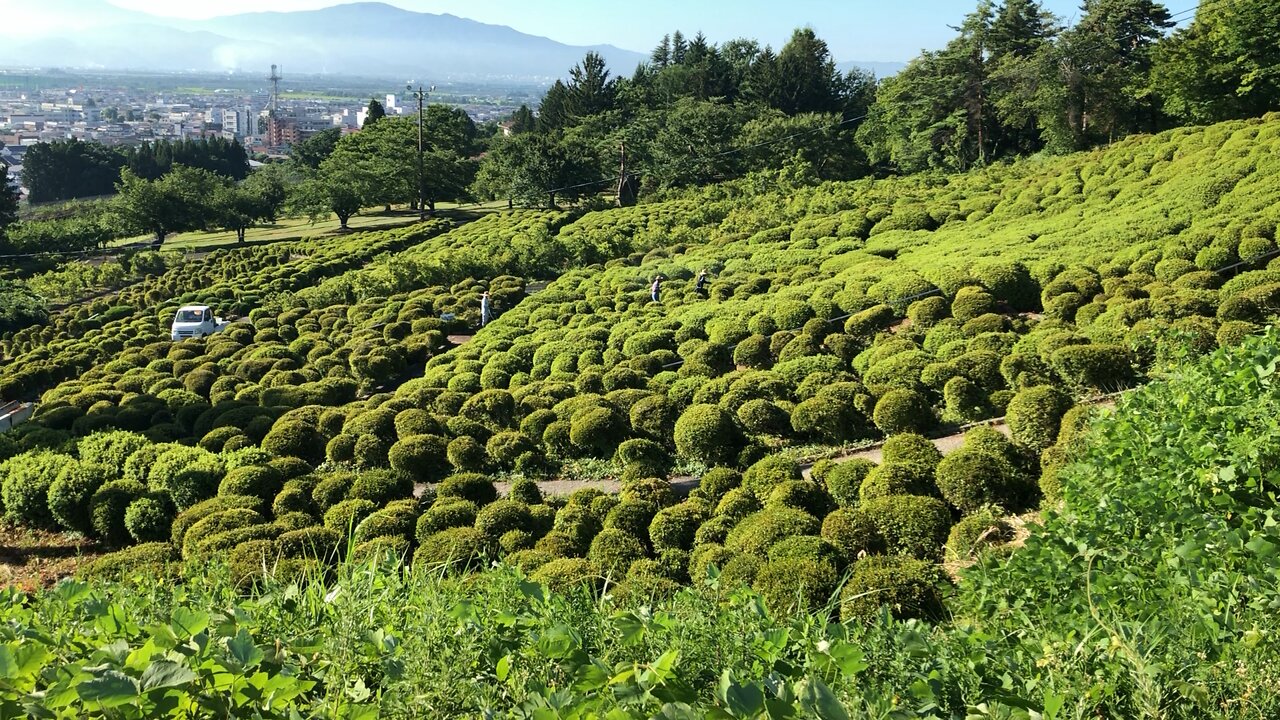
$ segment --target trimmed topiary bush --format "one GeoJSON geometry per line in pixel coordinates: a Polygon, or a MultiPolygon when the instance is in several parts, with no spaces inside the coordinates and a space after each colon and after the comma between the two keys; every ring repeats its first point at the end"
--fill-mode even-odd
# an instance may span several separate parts
{"type": "Polygon", "coordinates": [[[830,510],[834,503],[823,486],[810,480],[790,480],[776,486],[769,495],[764,504],[768,507],[780,506],[802,510],[819,518],[824,517],[830,510]]]}
{"type": "Polygon", "coordinates": [[[146,489],[142,484],[131,480],[116,480],[104,484],[96,490],[89,502],[90,521],[95,534],[108,546],[118,546],[128,544],[132,538],[125,523],[125,515],[128,508],[133,502],[145,495],[146,489]]]}
{"type": "Polygon", "coordinates": [[[526,530],[532,525],[532,516],[528,505],[512,499],[498,499],[480,509],[476,517],[475,526],[491,543],[496,543],[501,536],[512,530],[526,530]]]}
{"type": "Polygon", "coordinates": [[[841,594],[840,612],[842,621],[872,623],[879,617],[882,607],[886,607],[893,617],[899,619],[919,618],[929,620],[939,619],[943,611],[941,596],[938,587],[942,582],[941,570],[934,563],[900,556],[867,556],[856,562],[841,594]]]}
{"type": "Polygon", "coordinates": [[[1054,444],[1057,438],[1062,417],[1071,406],[1071,399],[1067,394],[1055,387],[1045,385],[1027,388],[1018,392],[1010,402],[1006,412],[1006,420],[1014,443],[1038,452],[1054,444]]]}
{"type": "Polygon", "coordinates": [[[395,470],[380,469],[364,471],[358,474],[347,494],[348,499],[367,499],[379,507],[392,502],[412,498],[414,491],[414,483],[411,477],[395,470]]]}
{"type": "Polygon", "coordinates": [[[564,592],[585,585],[594,585],[600,578],[600,571],[591,561],[584,558],[556,558],[542,564],[531,574],[530,579],[558,592],[564,592]]]}
{"type": "Polygon", "coordinates": [[[716,405],[693,405],[681,414],[675,425],[673,437],[680,457],[710,465],[733,465],[743,446],[743,439],[732,415],[716,405]]]}
{"type": "Polygon", "coordinates": [[[606,575],[618,578],[624,576],[633,562],[646,556],[646,549],[643,543],[635,536],[621,529],[615,528],[605,528],[593,540],[587,554],[588,559],[606,575]]]}
{"type": "Polygon", "coordinates": [[[914,433],[901,433],[886,439],[882,446],[882,456],[883,462],[890,463],[898,462],[915,463],[932,469],[937,467],[943,456],[934,444],[924,436],[914,433]]]}
{"type": "Polygon", "coordinates": [[[261,498],[265,500],[274,498],[283,488],[284,481],[282,475],[273,468],[261,466],[246,466],[236,468],[227,472],[218,486],[218,495],[247,495],[261,498]]]}
{"type": "Polygon", "coordinates": [[[468,435],[463,435],[449,441],[446,450],[446,456],[450,464],[455,470],[464,471],[479,471],[484,469],[487,458],[485,446],[474,438],[468,435]]]}
{"type": "Polygon", "coordinates": [[[345,536],[337,530],[321,526],[312,526],[282,533],[276,539],[276,546],[281,557],[294,559],[311,558],[327,561],[337,557],[345,536]]]}
{"type": "Polygon", "coordinates": [[[864,554],[874,554],[884,550],[884,539],[879,535],[877,527],[867,515],[850,509],[841,508],[827,515],[822,524],[821,537],[828,542],[840,552],[847,563],[852,563],[864,554]]]}
{"type": "Polygon", "coordinates": [[[163,542],[168,540],[175,515],[171,505],[162,497],[148,496],[139,498],[128,505],[125,511],[124,523],[128,533],[137,543],[163,542]]]}
{"type": "Polygon", "coordinates": [[[669,549],[678,549],[687,550],[691,548],[698,528],[706,517],[704,507],[689,501],[657,511],[650,525],[648,535],[655,550],[659,552],[669,549]]]}
{"type": "Polygon", "coordinates": [[[860,489],[866,477],[877,465],[870,460],[863,458],[854,458],[837,464],[825,473],[824,479],[828,492],[834,501],[839,507],[848,508],[855,506],[859,501],[860,489]]]}
{"type": "Polygon", "coordinates": [[[415,566],[429,568],[433,571],[463,572],[482,567],[484,560],[491,551],[490,547],[483,533],[472,527],[454,527],[437,532],[421,539],[419,548],[414,555],[413,562],[415,566]]]}
{"type": "Polygon", "coordinates": [[[377,506],[372,501],[361,499],[349,499],[338,503],[325,512],[323,520],[324,526],[345,534],[350,532],[362,520],[376,510],[377,506]]]}
{"type": "Polygon", "coordinates": [[[873,414],[873,421],[877,428],[886,435],[907,432],[920,433],[933,425],[932,410],[924,397],[914,390],[900,389],[892,389],[885,393],[876,403],[873,414]]]}
{"type": "Polygon", "coordinates": [[[951,313],[953,317],[963,323],[985,314],[995,312],[996,308],[995,298],[985,290],[979,287],[967,286],[957,291],[951,306],[951,313]]]}
{"type": "Polygon", "coordinates": [[[943,547],[952,523],[950,512],[942,501],[931,497],[911,495],[896,495],[865,500],[853,511],[863,516],[859,522],[870,522],[876,529],[877,535],[882,538],[887,552],[935,560],[941,557],[943,547]]]}
{"type": "Polygon", "coordinates": [[[407,543],[414,536],[416,522],[418,518],[418,511],[416,499],[398,501],[371,513],[357,524],[353,533],[353,542],[360,544],[382,537],[403,537],[407,543]]]}
{"type": "Polygon", "coordinates": [[[761,594],[769,611],[774,614],[783,616],[798,612],[809,612],[825,606],[831,599],[835,592],[839,578],[835,569],[828,563],[805,557],[786,557],[775,560],[771,559],[762,566],[756,574],[752,586],[761,594]]]}
{"type": "Polygon", "coordinates": [[[48,508],[53,517],[63,528],[86,534],[92,534],[93,530],[90,511],[90,502],[93,495],[102,485],[113,479],[115,473],[111,467],[81,462],[72,462],[64,466],[48,490],[48,508]]]}
{"type": "Polygon", "coordinates": [[[56,524],[49,511],[48,500],[49,490],[64,468],[75,461],[70,456],[44,451],[22,453],[0,464],[0,493],[6,518],[11,522],[35,528],[56,529],[56,524]]]}
{"type": "Polygon", "coordinates": [[[929,466],[912,462],[886,462],[870,470],[859,489],[859,501],[863,503],[870,499],[896,495],[937,495],[934,480],[934,472],[929,466]]]}
{"type": "Polygon", "coordinates": [[[948,556],[952,560],[966,561],[976,556],[982,548],[999,545],[1013,539],[1013,531],[1008,522],[990,507],[983,507],[962,518],[950,531],[946,545],[948,556]]]}
{"type": "Polygon", "coordinates": [[[170,538],[175,547],[181,547],[185,538],[185,534],[190,527],[203,518],[220,511],[239,508],[248,509],[257,509],[261,507],[262,503],[261,499],[249,496],[219,496],[199,503],[181,512],[175,517],[170,530],[170,538]]]}
{"type": "Polygon", "coordinates": [[[717,467],[709,470],[699,479],[699,488],[711,502],[717,503],[731,490],[740,486],[742,482],[742,475],[736,471],[729,468],[717,467]]]}
{"type": "Polygon", "coordinates": [[[390,447],[387,458],[391,467],[398,472],[420,482],[432,482],[444,476],[450,470],[450,463],[448,459],[448,440],[438,435],[418,435],[399,440],[390,447]]]}
{"type": "Polygon", "coordinates": [[[1133,370],[1127,349],[1119,345],[1090,344],[1086,345],[1071,345],[1060,348],[1051,355],[1050,363],[1054,370],[1068,383],[1076,387],[1100,390],[1115,390],[1132,385],[1133,370]]]}
{"type": "Polygon", "coordinates": [[[208,541],[224,533],[264,524],[265,519],[255,510],[244,508],[232,508],[211,513],[190,526],[184,534],[180,552],[184,560],[194,558],[208,541]]]}
{"type": "Polygon", "coordinates": [[[747,488],[739,487],[727,492],[715,508],[715,515],[729,517],[735,521],[740,520],[762,509],[763,505],[747,488]]]}
{"type": "Polygon", "coordinates": [[[741,485],[763,502],[770,496],[774,489],[785,482],[802,479],[800,467],[794,460],[783,456],[776,455],[767,457],[755,463],[743,473],[741,485]]]}
{"type": "Polygon", "coordinates": [[[1001,503],[1006,499],[1013,469],[1004,458],[974,449],[963,448],[943,459],[936,471],[936,483],[944,499],[962,513],[970,513],[985,505],[1001,503]]]}
{"type": "Polygon", "coordinates": [[[773,545],[785,538],[802,535],[817,535],[820,531],[821,525],[818,519],[805,512],[789,508],[775,507],[765,509],[746,518],[730,533],[724,546],[731,551],[759,557],[764,556],[773,545]]]}
{"type": "Polygon", "coordinates": [[[543,496],[536,481],[528,478],[518,478],[510,485],[509,497],[513,500],[523,503],[530,506],[539,505],[543,503],[543,496]]]}
{"type": "Polygon", "coordinates": [[[429,536],[444,530],[456,527],[469,527],[475,524],[479,509],[475,503],[467,500],[447,499],[443,501],[438,500],[419,517],[416,526],[415,536],[420,542],[429,536]]]}
{"type": "Polygon", "coordinates": [[[437,487],[437,500],[452,499],[469,500],[478,506],[482,506],[496,500],[498,496],[497,490],[492,481],[486,476],[474,473],[460,473],[445,478],[437,487]]]}
{"type": "Polygon", "coordinates": [[[108,580],[121,580],[135,573],[147,573],[156,577],[163,577],[169,575],[169,567],[177,565],[178,555],[174,546],[164,542],[152,542],[131,547],[107,554],[87,564],[80,572],[81,576],[87,579],[108,580]]]}

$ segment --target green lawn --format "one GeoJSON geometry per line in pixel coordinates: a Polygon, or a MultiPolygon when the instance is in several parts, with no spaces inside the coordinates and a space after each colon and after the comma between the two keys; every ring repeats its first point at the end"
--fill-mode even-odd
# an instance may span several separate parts
{"type": "MultiPolygon", "coordinates": [[[[313,223],[305,218],[284,218],[273,224],[250,229],[246,234],[246,243],[258,243],[297,240],[306,237],[332,236],[339,233],[339,223],[335,216],[313,223]]],[[[417,214],[402,206],[394,206],[390,213],[381,208],[356,215],[349,220],[348,226],[351,231],[370,231],[404,226],[417,222],[417,214]]],[[[185,251],[215,249],[220,247],[237,245],[236,234],[232,231],[203,232],[199,231],[172,235],[165,239],[164,249],[185,251]]],[[[506,208],[505,200],[478,204],[437,203],[437,213],[487,213],[506,208]]],[[[151,240],[151,236],[136,236],[115,241],[114,246],[151,240]]]]}

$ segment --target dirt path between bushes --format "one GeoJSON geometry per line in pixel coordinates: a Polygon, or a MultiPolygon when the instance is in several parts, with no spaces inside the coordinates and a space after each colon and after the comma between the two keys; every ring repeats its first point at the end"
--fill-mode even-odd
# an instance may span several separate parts
{"type": "MultiPolygon", "coordinates": [[[[581,488],[596,488],[608,493],[615,494],[621,492],[621,482],[613,479],[591,480],[568,480],[558,479],[539,482],[539,487],[545,496],[566,496],[581,488]]],[[[1011,433],[1003,417],[959,428],[958,432],[930,439],[943,455],[948,455],[962,447],[965,433],[970,429],[982,426],[990,427],[1008,437],[1011,433]]],[[[832,458],[833,462],[840,463],[859,458],[878,463],[882,461],[882,443],[832,458]]],[[[673,487],[678,495],[685,496],[698,485],[699,478],[685,475],[670,478],[673,487]]],[[[1118,396],[1123,393],[1116,393],[1092,400],[1085,403],[1101,408],[1108,409],[1114,407],[1118,396]]],[[[511,482],[495,482],[499,495],[504,496],[509,493],[511,482]]],[[[813,462],[801,463],[802,475],[806,478],[810,477],[813,462]]],[[[415,496],[421,496],[426,489],[426,484],[418,484],[415,488],[415,496]]]]}

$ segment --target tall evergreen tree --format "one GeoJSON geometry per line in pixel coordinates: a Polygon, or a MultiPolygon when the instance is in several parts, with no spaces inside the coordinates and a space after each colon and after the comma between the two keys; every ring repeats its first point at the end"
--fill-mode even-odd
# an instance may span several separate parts
{"type": "Polygon", "coordinates": [[[1273,0],[1233,0],[1212,7],[1200,6],[1193,22],[1156,48],[1152,82],[1163,97],[1164,109],[1179,120],[1197,123],[1210,123],[1228,119],[1257,116],[1280,108],[1280,15],[1273,0]]]}
{"type": "Polygon", "coordinates": [[[662,41],[655,47],[650,56],[650,62],[655,68],[660,70],[667,67],[670,63],[672,50],[671,45],[671,36],[668,34],[663,36],[662,41]]]}
{"type": "Polygon", "coordinates": [[[842,110],[841,77],[830,54],[827,44],[816,36],[812,28],[797,29],[778,55],[778,92],[775,106],[789,114],[812,112],[834,112],[842,110]]]}
{"type": "Polygon", "coordinates": [[[369,101],[365,120],[361,128],[371,126],[386,116],[385,108],[375,97],[369,101]]]}

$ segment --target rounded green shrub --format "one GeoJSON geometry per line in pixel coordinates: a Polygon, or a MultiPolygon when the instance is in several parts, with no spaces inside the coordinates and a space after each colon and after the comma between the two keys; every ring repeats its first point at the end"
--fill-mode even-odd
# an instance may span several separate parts
{"type": "Polygon", "coordinates": [[[899,619],[919,618],[929,620],[939,619],[943,611],[941,595],[938,588],[942,581],[941,571],[935,563],[901,556],[868,556],[857,561],[841,593],[840,614],[843,621],[870,623],[878,618],[882,608],[886,608],[893,617],[899,619]]]}
{"type": "Polygon", "coordinates": [[[380,537],[401,537],[408,541],[414,536],[416,522],[418,517],[416,500],[399,501],[369,514],[356,525],[353,532],[353,542],[358,545],[380,537]]]}
{"type": "Polygon", "coordinates": [[[859,501],[863,503],[870,499],[895,495],[935,495],[934,471],[929,466],[913,462],[899,462],[884,462],[868,473],[859,489],[859,501]]]}
{"type": "Polygon", "coordinates": [[[912,495],[896,495],[865,500],[853,511],[863,516],[862,521],[871,523],[876,529],[877,536],[883,539],[885,550],[890,553],[937,560],[940,556],[952,523],[951,514],[942,501],[932,497],[912,495]]]}
{"type": "Polygon", "coordinates": [[[539,505],[543,503],[543,497],[537,482],[528,478],[517,478],[511,484],[509,493],[509,497],[513,500],[523,503],[530,506],[539,505]]]}
{"type": "Polygon", "coordinates": [[[593,585],[600,579],[600,571],[591,561],[584,558],[557,558],[544,563],[531,573],[530,579],[547,586],[551,589],[560,592],[567,591],[585,585],[593,585]]]}
{"type": "Polygon", "coordinates": [[[932,426],[933,422],[932,412],[925,398],[914,390],[900,389],[892,389],[885,393],[876,403],[873,414],[873,421],[877,428],[887,435],[906,432],[920,432],[932,426]]]}
{"type": "Polygon", "coordinates": [[[932,442],[923,436],[915,433],[900,433],[886,439],[882,446],[882,456],[883,462],[890,463],[898,462],[915,463],[930,468],[936,468],[942,458],[942,454],[932,442]]]}
{"type": "Polygon", "coordinates": [[[48,489],[47,501],[49,510],[53,517],[63,528],[86,534],[92,534],[90,504],[92,496],[102,485],[112,480],[115,474],[111,467],[81,462],[71,462],[64,466],[48,489]]]}
{"type": "Polygon", "coordinates": [[[476,517],[475,526],[489,541],[496,542],[504,534],[512,530],[527,530],[532,524],[532,516],[528,505],[512,499],[498,499],[480,509],[476,517]]]}
{"type": "Polygon", "coordinates": [[[145,496],[131,502],[125,510],[124,523],[128,534],[138,543],[164,542],[168,540],[175,515],[171,505],[163,497],[145,496]]]}
{"type": "Polygon", "coordinates": [[[472,527],[475,523],[479,510],[475,503],[467,500],[446,500],[442,501],[438,500],[419,517],[416,526],[415,536],[420,542],[429,536],[441,531],[456,527],[472,527]]]}
{"type": "Polygon", "coordinates": [[[827,515],[823,521],[820,536],[840,552],[847,563],[851,563],[865,554],[872,554],[883,551],[884,543],[874,522],[863,513],[858,513],[851,509],[841,508],[827,515]]]}
{"type": "Polygon", "coordinates": [[[118,546],[128,544],[132,538],[125,523],[125,515],[128,508],[132,503],[146,494],[146,488],[140,483],[130,480],[115,480],[104,484],[95,491],[90,500],[89,505],[90,521],[94,532],[107,546],[118,546]]]}
{"type": "Polygon", "coordinates": [[[853,458],[837,464],[825,473],[824,481],[829,494],[837,505],[842,508],[849,508],[854,506],[858,503],[861,486],[869,473],[877,467],[876,463],[864,458],[853,458]]]}
{"type": "Polygon", "coordinates": [[[723,498],[726,493],[742,485],[742,475],[736,471],[729,468],[717,467],[709,470],[700,478],[698,487],[703,491],[708,499],[717,503],[723,498]]]}
{"type": "Polygon", "coordinates": [[[772,507],[777,506],[798,509],[820,518],[828,513],[834,503],[823,486],[810,480],[789,480],[778,485],[772,490],[764,503],[765,507],[772,507]]]}
{"type": "Polygon", "coordinates": [[[1013,531],[1008,522],[990,507],[983,507],[967,515],[954,525],[949,534],[946,546],[949,558],[960,561],[966,561],[974,557],[984,547],[999,545],[1013,539],[1013,531]]]}
{"type": "Polygon", "coordinates": [[[645,545],[636,537],[621,529],[615,528],[606,528],[594,537],[586,557],[606,575],[616,578],[623,577],[633,562],[644,557],[646,553],[645,545]]]}
{"type": "Polygon", "coordinates": [[[724,546],[731,551],[759,557],[766,555],[770,547],[786,538],[801,535],[817,535],[820,531],[821,525],[818,519],[806,512],[784,507],[771,507],[743,519],[730,533],[724,546]]]}
{"type": "Polygon", "coordinates": [[[667,549],[680,549],[687,550],[692,547],[697,529],[706,517],[706,511],[699,505],[687,501],[658,511],[649,525],[649,538],[655,550],[660,552],[667,549]]]}
{"type": "Polygon", "coordinates": [[[336,558],[345,536],[337,530],[321,526],[312,526],[285,532],[276,538],[276,546],[281,557],[294,559],[309,558],[328,560],[336,558]]]}
{"type": "Polygon", "coordinates": [[[951,306],[951,312],[952,316],[963,323],[985,314],[996,312],[996,300],[992,295],[982,288],[973,286],[968,286],[960,289],[956,294],[951,306]]]}
{"type": "Polygon", "coordinates": [[[964,448],[943,458],[936,471],[936,483],[944,499],[962,513],[970,513],[985,505],[999,503],[1006,499],[1012,469],[1004,458],[973,449],[964,448]]]}
{"type": "Polygon", "coordinates": [[[259,509],[262,505],[261,499],[249,496],[219,496],[201,502],[179,513],[174,519],[170,529],[170,537],[173,544],[177,547],[181,547],[184,541],[186,533],[190,527],[200,520],[214,513],[232,509],[259,509]]]}
{"type": "Polygon", "coordinates": [[[1014,443],[1038,452],[1052,445],[1056,441],[1062,417],[1071,406],[1071,399],[1067,394],[1053,386],[1044,385],[1026,388],[1018,392],[1009,403],[1006,413],[1006,420],[1014,443]]]}
{"type": "Polygon", "coordinates": [[[1076,387],[1098,390],[1116,390],[1131,385],[1133,372],[1128,351],[1120,345],[1089,344],[1085,345],[1071,345],[1057,349],[1051,357],[1050,363],[1054,370],[1068,383],[1076,387]]]}
{"type": "Polygon", "coordinates": [[[463,435],[449,441],[446,450],[446,456],[450,465],[456,470],[463,471],[479,471],[484,469],[487,458],[485,446],[476,439],[468,435],[463,435]]]}
{"type": "Polygon", "coordinates": [[[785,557],[764,563],[755,576],[753,586],[762,596],[768,609],[773,614],[783,616],[798,612],[811,612],[828,604],[835,592],[839,578],[831,564],[804,557],[785,557]]]}
{"type": "Polygon", "coordinates": [[[478,506],[482,506],[496,500],[498,496],[497,490],[490,478],[486,476],[474,473],[459,473],[445,478],[437,487],[437,500],[452,499],[469,500],[478,506]]]}
{"type": "Polygon", "coordinates": [[[801,469],[794,460],[780,455],[766,457],[755,463],[744,472],[742,478],[742,486],[762,501],[768,498],[774,489],[785,482],[802,479],[801,469]]]}
{"type": "Polygon", "coordinates": [[[420,482],[432,482],[444,476],[450,469],[447,452],[448,442],[445,438],[438,435],[418,435],[396,441],[389,449],[387,458],[391,467],[398,472],[420,482]]]}
{"type": "Polygon", "coordinates": [[[681,457],[711,466],[733,464],[743,446],[742,437],[733,417],[723,409],[715,405],[702,404],[692,406],[681,414],[674,427],[674,439],[677,451],[681,457]]]}
{"type": "Polygon", "coordinates": [[[339,471],[324,475],[312,492],[312,497],[320,511],[324,511],[346,498],[356,479],[356,474],[345,471],[339,471]]]}
{"type": "Polygon", "coordinates": [[[324,526],[342,533],[348,533],[362,520],[376,510],[377,506],[372,501],[361,499],[348,499],[336,504],[325,512],[323,520],[324,526]]]}
{"type": "Polygon", "coordinates": [[[437,532],[420,540],[420,546],[414,555],[413,562],[415,566],[429,568],[434,572],[445,570],[452,572],[463,572],[467,570],[480,568],[491,549],[483,533],[472,527],[454,527],[437,532]]]}
{"type": "Polygon", "coordinates": [[[413,497],[415,487],[412,477],[395,470],[377,469],[360,472],[347,493],[347,499],[366,499],[381,507],[391,502],[413,497]]]}
{"type": "Polygon", "coordinates": [[[29,527],[51,529],[56,527],[48,505],[49,490],[64,468],[75,461],[68,456],[46,451],[35,451],[18,455],[0,464],[0,496],[6,517],[9,521],[29,527]]]}
{"type": "Polygon", "coordinates": [[[230,470],[222,479],[218,487],[218,495],[245,495],[268,499],[274,498],[283,488],[284,481],[282,475],[273,468],[262,466],[245,466],[230,470]]]}

